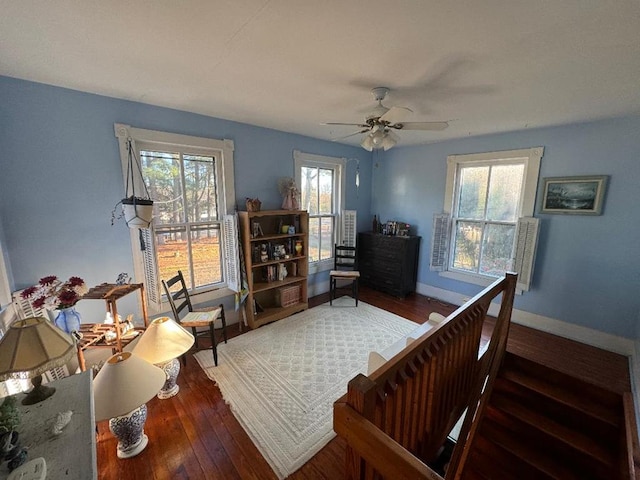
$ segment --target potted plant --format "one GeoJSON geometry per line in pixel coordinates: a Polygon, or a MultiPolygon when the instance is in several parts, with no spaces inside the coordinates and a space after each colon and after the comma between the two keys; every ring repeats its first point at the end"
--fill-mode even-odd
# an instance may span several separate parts
{"type": "Polygon", "coordinates": [[[141,166],[133,151],[132,141],[129,137],[127,141],[128,157],[126,188],[126,197],[122,199],[117,203],[112,212],[112,226],[115,222],[115,220],[124,216],[126,225],[132,228],[148,228],[151,223],[153,215],[153,201],[150,197],[142,173],[141,166]],[[142,197],[136,195],[134,172],[134,166],[140,175],[140,179],[144,188],[146,196],[142,197]],[[116,212],[118,205],[122,205],[122,213],[116,217],[116,212]]]}

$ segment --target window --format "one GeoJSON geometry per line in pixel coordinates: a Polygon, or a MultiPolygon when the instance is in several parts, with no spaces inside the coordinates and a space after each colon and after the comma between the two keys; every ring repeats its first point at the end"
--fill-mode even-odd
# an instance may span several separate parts
{"type": "Polygon", "coordinates": [[[496,278],[516,269],[529,268],[529,273],[533,265],[524,265],[522,258],[526,253],[528,261],[533,262],[537,232],[537,219],[522,219],[533,215],[540,161],[544,150],[540,148],[490,153],[448,156],[448,165],[444,216],[438,216],[434,225],[434,238],[432,256],[432,269],[442,270],[441,275],[486,286],[496,278]],[[527,252],[519,252],[518,248],[527,247],[527,252]]]}
{"type": "MultiPolygon", "coordinates": [[[[224,288],[236,286],[230,284],[235,278],[235,234],[225,236],[225,230],[234,227],[224,223],[230,219],[226,214],[233,211],[234,198],[233,185],[233,145],[232,141],[201,138],[137,129],[126,126],[116,125],[116,135],[126,150],[126,140],[131,137],[139,161],[147,190],[154,201],[154,216],[152,228],[131,233],[137,278],[144,278],[151,302],[157,304],[161,298],[159,288],[161,280],[174,276],[179,269],[183,272],[188,287],[192,294],[199,295],[198,301],[206,301],[228,293],[224,288]]],[[[143,191],[144,186],[136,186],[136,191],[143,191]]]]}
{"type": "Polygon", "coordinates": [[[340,215],[344,207],[345,187],[343,179],[343,172],[345,164],[345,159],[310,154],[294,151],[296,182],[300,187],[301,193],[301,208],[309,213],[309,255],[310,273],[326,270],[333,268],[333,245],[339,243],[341,238],[340,215]]]}

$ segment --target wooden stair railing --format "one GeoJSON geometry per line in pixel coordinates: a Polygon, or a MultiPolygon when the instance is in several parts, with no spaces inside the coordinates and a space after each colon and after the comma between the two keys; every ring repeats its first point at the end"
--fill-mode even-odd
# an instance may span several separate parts
{"type": "Polygon", "coordinates": [[[427,464],[434,461],[448,434],[462,414],[466,411],[460,434],[446,473],[446,479],[459,478],[468,454],[468,445],[471,443],[504,354],[513,304],[517,274],[506,274],[453,313],[444,321],[411,344],[368,377],[360,374],[349,382],[347,394],[334,403],[334,431],[346,440],[346,477],[350,479],[442,479],[427,464]],[[482,329],[490,303],[502,294],[500,310],[487,350],[483,355],[479,355],[482,329]]]}

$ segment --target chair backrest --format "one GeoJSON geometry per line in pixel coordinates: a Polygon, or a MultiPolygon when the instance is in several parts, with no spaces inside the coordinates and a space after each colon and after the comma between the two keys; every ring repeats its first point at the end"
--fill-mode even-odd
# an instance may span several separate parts
{"type": "Polygon", "coordinates": [[[179,315],[186,307],[189,312],[193,310],[187,287],[183,275],[179,269],[178,274],[168,280],[161,280],[168,299],[176,322],[180,323],[180,317],[179,315]],[[180,288],[172,292],[172,288],[177,284],[180,288]]]}
{"type": "Polygon", "coordinates": [[[335,244],[334,249],[334,270],[358,270],[358,265],[357,252],[356,247],[340,245],[335,244]]]}

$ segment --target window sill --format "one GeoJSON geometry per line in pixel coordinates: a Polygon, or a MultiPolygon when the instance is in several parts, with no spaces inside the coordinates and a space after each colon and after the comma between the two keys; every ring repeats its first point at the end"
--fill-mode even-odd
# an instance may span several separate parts
{"type": "Polygon", "coordinates": [[[334,259],[326,260],[309,264],[308,269],[308,274],[314,274],[326,271],[332,270],[334,265],[334,259]]]}
{"type": "Polygon", "coordinates": [[[443,271],[438,274],[443,277],[477,285],[485,287],[491,285],[496,279],[496,277],[483,276],[478,274],[457,272],[458,271],[443,271]]]}

